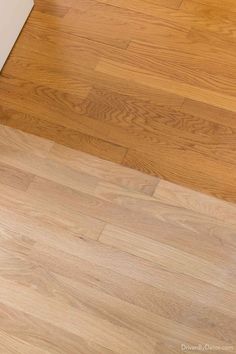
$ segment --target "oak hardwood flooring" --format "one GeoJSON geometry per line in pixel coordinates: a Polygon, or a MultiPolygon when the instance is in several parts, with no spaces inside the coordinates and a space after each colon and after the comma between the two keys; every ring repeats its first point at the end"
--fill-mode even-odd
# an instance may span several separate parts
{"type": "Polygon", "coordinates": [[[48,139],[61,145],[148,173],[153,176],[236,203],[236,150],[235,146],[236,112],[236,29],[235,22],[236,6],[234,0],[219,1],[215,0],[35,0],[35,6],[0,76],[0,123],[13,128],[48,139]]]}
{"type": "Polygon", "coordinates": [[[230,7],[233,12],[234,10],[235,12],[236,8],[234,0],[227,0],[223,2],[222,2],[219,0],[196,0],[196,2],[201,4],[208,5],[209,5],[220,8],[227,9],[230,7]]]}
{"type": "Polygon", "coordinates": [[[131,149],[127,153],[122,164],[153,175],[158,175],[164,179],[171,180],[178,184],[187,186],[188,187],[205,192],[205,185],[208,184],[208,192],[217,197],[230,201],[234,200],[236,196],[235,179],[236,169],[229,164],[212,160],[208,158],[204,158],[204,164],[202,164],[202,154],[191,152],[187,150],[176,150],[174,155],[173,150],[171,156],[167,151],[169,150],[166,147],[155,154],[141,153],[137,150],[131,149]],[[225,181],[227,175],[227,184],[224,184],[224,190],[219,195],[219,189],[221,189],[222,181],[225,181]],[[182,166],[185,165],[185,174],[182,173],[182,166]],[[158,156],[159,162],[157,165],[155,161],[158,156]],[[193,173],[192,170],[193,163],[195,167],[193,173]]]}
{"type": "Polygon", "coordinates": [[[236,205],[180,186],[88,154],[0,124],[0,170],[7,170],[7,175],[0,173],[0,349],[1,353],[60,354],[138,354],[180,353],[182,344],[193,346],[201,343],[219,347],[211,352],[215,354],[219,352],[235,353],[236,321],[235,303],[236,299],[235,273],[236,269],[236,226],[235,221],[236,205]]]}

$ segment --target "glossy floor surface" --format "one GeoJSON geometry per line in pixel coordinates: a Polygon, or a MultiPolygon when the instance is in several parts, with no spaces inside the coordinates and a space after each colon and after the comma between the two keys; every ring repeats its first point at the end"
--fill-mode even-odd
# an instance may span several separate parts
{"type": "Polygon", "coordinates": [[[0,125],[0,349],[1,354],[151,354],[200,353],[192,347],[201,344],[213,348],[210,353],[235,353],[236,323],[236,238],[236,206],[139,172],[19,131],[0,125]]]}
{"type": "Polygon", "coordinates": [[[43,137],[72,148],[142,171],[169,181],[231,201],[236,202],[236,0],[36,0],[36,5],[0,77],[0,123],[43,137]]]}

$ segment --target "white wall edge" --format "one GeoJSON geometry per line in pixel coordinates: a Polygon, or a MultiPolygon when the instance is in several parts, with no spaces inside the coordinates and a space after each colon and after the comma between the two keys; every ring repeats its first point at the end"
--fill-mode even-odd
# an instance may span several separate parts
{"type": "Polygon", "coordinates": [[[0,0],[0,70],[1,70],[7,58],[10,53],[12,48],[20,33],[22,28],[30,13],[32,9],[34,4],[34,0],[0,0]]]}

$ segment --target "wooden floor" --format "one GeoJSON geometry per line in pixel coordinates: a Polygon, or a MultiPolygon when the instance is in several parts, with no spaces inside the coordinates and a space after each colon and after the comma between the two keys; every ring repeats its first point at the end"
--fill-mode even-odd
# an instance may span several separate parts
{"type": "Polygon", "coordinates": [[[66,146],[142,171],[169,181],[236,203],[236,0],[44,0],[36,0],[36,5],[0,77],[0,123],[49,139],[66,146]]]}
{"type": "Polygon", "coordinates": [[[7,354],[150,354],[199,353],[198,349],[180,350],[201,344],[215,347],[210,353],[236,353],[236,281],[236,205],[179,186],[119,165],[1,125],[0,130],[0,338],[0,353],[7,354]]]}

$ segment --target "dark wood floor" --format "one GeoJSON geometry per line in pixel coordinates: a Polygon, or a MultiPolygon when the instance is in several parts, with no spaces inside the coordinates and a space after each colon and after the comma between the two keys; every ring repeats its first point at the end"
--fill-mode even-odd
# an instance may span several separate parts
{"type": "Polygon", "coordinates": [[[36,0],[36,5],[0,77],[0,123],[52,140],[56,142],[148,173],[179,184],[231,201],[236,201],[236,4],[235,0],[86,0],[36,0]]]}

